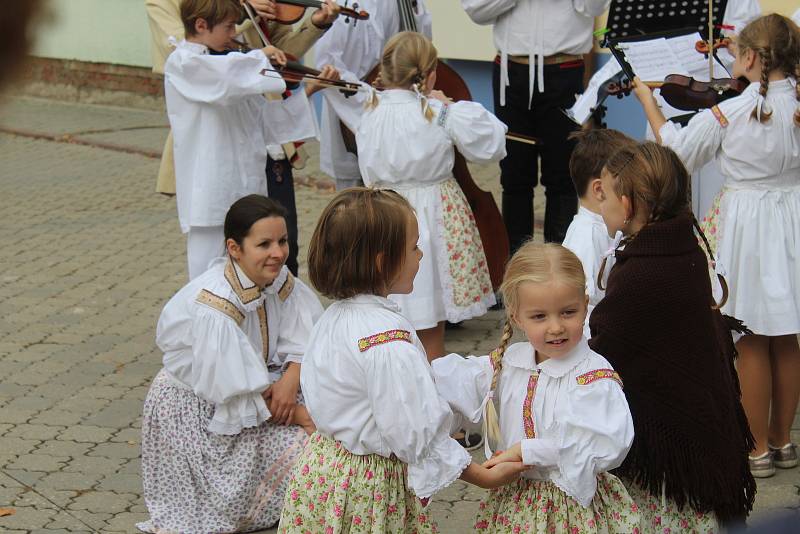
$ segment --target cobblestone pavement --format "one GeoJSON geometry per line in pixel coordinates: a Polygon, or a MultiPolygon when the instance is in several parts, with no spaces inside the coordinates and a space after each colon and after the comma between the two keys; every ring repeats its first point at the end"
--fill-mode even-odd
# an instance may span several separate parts
{"type": "MultiPolygon", "coordinates": [[[[149,382],[161,366],[161,355],[154,344],[154,329],[161,307],[185,281],[185,245],[177,223],[174,200],[153,193],[158,160],[151,156],[159,153],[166,133],[164,116],[157,112],[14,98],[0,108],[0,292],[0,507],[14,508],[15,514],[0,518],[1,532],[135,532],[134,523],[145,518],[139,469],[140,413],[149,382]]],[[[482,491],[458,482],[436,497],[431,506],[443,533],[467,532],[482,491]]],[[[331,197],[313,159],[299,175],[298,200],[301,225],[301,259],[318,214],[331,197]]],[[[464,353],[486,353],[500,336],[501,312],[494,312],[448,332],[448,349],[464,353]]],[[[758,511],[797,506],[800,470],[791,470],[759,484],[758,511]]],[[[497,167],[475,168],[478,181],[497,194],[497,167]]],[[[544,213],[539,200],[536,213],[544,213]]]]}

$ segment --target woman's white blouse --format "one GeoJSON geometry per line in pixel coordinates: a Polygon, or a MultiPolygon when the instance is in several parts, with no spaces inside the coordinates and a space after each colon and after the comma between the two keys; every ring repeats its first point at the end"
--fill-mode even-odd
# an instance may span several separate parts
{"type": "Polygon", "coordinates": [[[449,437],[453,416],[446,401],[438,395],[425,353],[410,323],[400,314],[397,306],[386,298],[369,295],[360,296],[333,303],[323,314],[313,329],[301,370],[301,383],[306,404],[319,432],[341,442],[345,449],[356,455],[377,454],[386,457],[394,456],[408,465],[408,484],[418,497],[427,498],[456,480],[471,461],[471,457],[456,441],[449,437]]]}
{"type": "Polygon", "coordinates": [[[798,105],[793,80],[788,79],[770,82],[766,98],[759,94],[760,83],[751,83],[740,96],[725,101],[711,109],[700,112],[683,129],[668,121],[659,131],[663,144],[673,149],[679,156],[691,173],[713,159],[718,160],[722,174],[726,177],[725,187],[734,188],[750,188],[779,189],[796,187],[800,181],[800,133],[792,119],[798,105]],[[751,113],[758,107],[764,112],[772,110],[772,118],[763,124],[752,118],[751,113]]]}
{"type": "Polygon", "coordinates": [[[192,390],[198,397],[214,404],[214,414],[208,430],[220,434],[235,435],[244,428],[256,426],[272,417],[261,395],[269,385],[279,379],[289,362],[301,363],[312,326],[323,310],[315,294],[302,282],[291,275],[285,265],[273,283],[262,291],[246,276],[234,261],[221,257],[203,274],[182,288],[164,307],[157,325],[156,342],[164,353],[163,362],[166,370],[175,383],[192,390]]]}
{"type": "MultiPolygon", "coordinates": [[[[582,340],[564,359],[550,359],[536,365],[532,346],[527,342],[511,345],[504,354],[501,374],[493,397],[499,405],[499,420],[502,437],[498,447],[504,450],[520,441],[524,464],[534,466],[522,476],[533,479],[549,479],[583,506],[588,506],[596,492],[596,474],[619,467],[632,444],[634,433],[630,411],[617,374],[604,358],[590,349],[586,340],[582,340]]],[[[438,390],[449,402],[453,410],[475,423],[482,419],[485,405],[491,397],[490,390],[493,371],[489,356],[463,358],[455,353],[433,361],[433,370],[438,390]]]]}
{"type": "Polygon", "coordinates": [[[454,146],[469,161],[484,163],[499,161],[506,156],[505,141],[506,126],[478,102],[462,101],[445,105],[437,100],[427,99],[435,114],[431,122],[425,118],[419,97],[413,91],[396,89],[380,92],[378,106],[364,113],[356,134],[360,172],[365,184],[385,187],[402,186],[416,186],[440,182],[452,176],[454,161],[454,146]]]}

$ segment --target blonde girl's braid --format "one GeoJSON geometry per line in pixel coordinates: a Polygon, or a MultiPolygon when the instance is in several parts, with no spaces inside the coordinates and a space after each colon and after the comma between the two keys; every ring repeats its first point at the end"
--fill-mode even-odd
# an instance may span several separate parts
{"type": "MultiPolygon", "coordinates": [[[[513,335],[513,326],[509,318],[506,319],[499,347],[490,353],[490,360],[493,370],[493,374],[490,389],[492,394],[496,391],[502,369],[503,358],[508,345],[513,335]]],[[[484,414],[483,435],[493,443],[498,443],[501,437],[499,425],[499,419],[493,395],[486,403],[484,410],[484,414]]]]}
{"type": "MultiPolygon", "coordinates": [[[[766,99],[769,85],[769,75],[772,68],[771,54],[769,48],[760,48],[754,51],[759,55],[762,67],[759,94],[766,99]]],[[[750,117],[756,119],[762,123],[766,123],[771,118],[772,112],[769,110],[764,110],[765,101],[761,100],[753,110],[750,117]]]]}

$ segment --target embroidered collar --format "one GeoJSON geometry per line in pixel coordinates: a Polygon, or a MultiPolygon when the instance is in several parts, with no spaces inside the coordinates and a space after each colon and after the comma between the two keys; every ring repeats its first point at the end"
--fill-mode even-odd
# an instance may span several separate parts
{"type": "Polygon", "coordinates": [[[549,359],[538,365],[540,372],[554,378],[560,378],[576,367],[580,363],[589,356],[590,350],[587,339],[584,336],[578,343],[564,358],[554,359],[549,359]]]}
{"type": "Polygon", "coordinates": [[[250,311],[262,303],[266,295],[273,294],[278,294],[285,284],[289,276],[289,270],[284,264],[273,282],[262,290],[251,280],[247,276],[235,260],[229,257],[226,261],[224,269],[224,276],[243,306],[250,311]]]}
{"type": "Polygon", "coordinates": [[[400,306],[387,298],[376,295],[365,294],[361,294],[354,297],[341,301],[341,303],[365,306],[380,307],[384,308],[396,313],[400,313],[400,306]]]}

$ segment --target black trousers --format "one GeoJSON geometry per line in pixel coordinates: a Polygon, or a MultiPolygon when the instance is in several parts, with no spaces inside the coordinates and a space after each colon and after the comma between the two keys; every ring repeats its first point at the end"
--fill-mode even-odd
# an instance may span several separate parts
{"type": "Polygon", "coordinates": [[[507,157],[501,161],[502,211],[511,246],[512,253],[533,234],[533,202],[534,190],[539,180],[539,158],[541,158],[541,183],[545,187],[546,205],[544,232],[545,241],[561,243],[577,208],[577,197],[569,172],[569,160],[575,143],[568,140],[568,135],[579,127],[565,115],[563,110],[570,108],[575,103],[575,94],[583,91],[584,67],[582,61],[544,66],[544,92],[539,92],[536,86],[529,102],[529,65],[508,62],[509,85],[505,89],[506,106],[500,106],[500,64],[496,61],[494,65],[493,78],[495,113],[508,127],[509,131],[536,137],[542,141],[541,147],[507,140],[507,157]]]}
{"type": "Polygon", "coordinates": [[[298,224],[292,167],[288,159],[274,160],[268,156],[266,166],[266,177],[269,197],[277,201],[286,208],[287,212],[286,222],[289,242],[289,254],[286,264],[292,274],[298,276],[298,224]]]}

